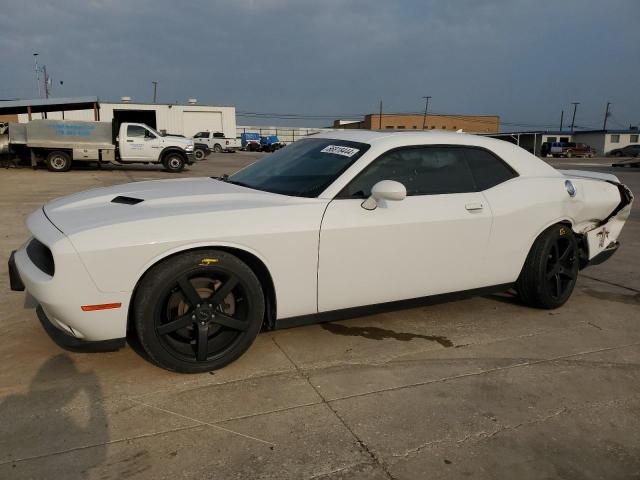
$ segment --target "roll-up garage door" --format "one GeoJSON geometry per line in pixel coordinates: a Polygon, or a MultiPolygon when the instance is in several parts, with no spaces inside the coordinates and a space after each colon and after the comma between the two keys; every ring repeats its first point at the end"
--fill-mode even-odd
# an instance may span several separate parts
{"type": "Polygon", "coordinates": [[[184,111],[183,118],[183,132],[186,137],[191,137],[196,133],[202,131],[222,132],[222,112],[218,111],[184,111]]]}

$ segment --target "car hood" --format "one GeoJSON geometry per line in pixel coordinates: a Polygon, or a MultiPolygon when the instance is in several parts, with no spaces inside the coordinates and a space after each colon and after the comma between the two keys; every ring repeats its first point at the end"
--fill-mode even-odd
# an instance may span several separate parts
{"type": "Polygon", "coordinates": [[[187,146],[195,144],[194,143],[193,139],[190,138],[176,137],[169,135],[162,137],[163,143],[169,146],[179,146],[185,150],[187,146]]]}
{"type": "Polygon", "coordinates": [[[264,192],[205,177],[197,178],[145,181],[89,190],[57,199],[46,204],[43,209],[47,217],[59,230],[68,235],[99,227],[161,217],[182,216],[220,211],[252,209],[290,205],[292,202],[310,200],[264,192]]]}

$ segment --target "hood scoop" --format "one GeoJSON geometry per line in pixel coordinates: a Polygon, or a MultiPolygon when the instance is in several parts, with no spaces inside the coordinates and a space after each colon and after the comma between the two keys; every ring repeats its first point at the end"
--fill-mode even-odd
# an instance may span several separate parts
{"type": "Polygon", "coordinates": [[[126,196],[115,196],[111,201],[111,203],[116,203],[130,205],[135,205],[144,201],[145,200],[137,198],[126,196]]]}

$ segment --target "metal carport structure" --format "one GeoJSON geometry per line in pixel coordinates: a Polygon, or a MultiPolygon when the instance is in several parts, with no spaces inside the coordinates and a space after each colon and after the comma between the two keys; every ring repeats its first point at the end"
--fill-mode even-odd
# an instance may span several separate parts
{"type": "Polygon", "coordinates": [[[27,114],[30,122],[34,113],[42,113],[43,118],[47,118],[47,113],[54,112],[62,112],[64,118],[64,111],[81,110],[88,110],[93,109],[94,115],[94,120],[100,121],[99,103],[98,98],[94,96],[89,97],[61,98],[35,99],[0,101],[0,115],[10,115],[27,114]]]}

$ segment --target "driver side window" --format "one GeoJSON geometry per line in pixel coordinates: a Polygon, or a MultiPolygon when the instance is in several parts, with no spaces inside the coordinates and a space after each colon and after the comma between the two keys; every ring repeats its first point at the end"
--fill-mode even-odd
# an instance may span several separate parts
{"type": "Polygon", "coordinates": [[[366,198],[370,195],[373,185],[382,180],[394,180],[400,182],[406,187],[408,196],[471,192],[476,190],[473,176],[465,157],[463,149],[455,147],[411,147],[388,151],[375,160],[342,190],[337,198],[366,198]]]}
{"type": "Polygon", "coordinates": [[[128,137],[137,138],[144,138],[145,136],[146,129],[140,126],[136,125],[129,125],[127,128],[127,135],[128,137]]]}

